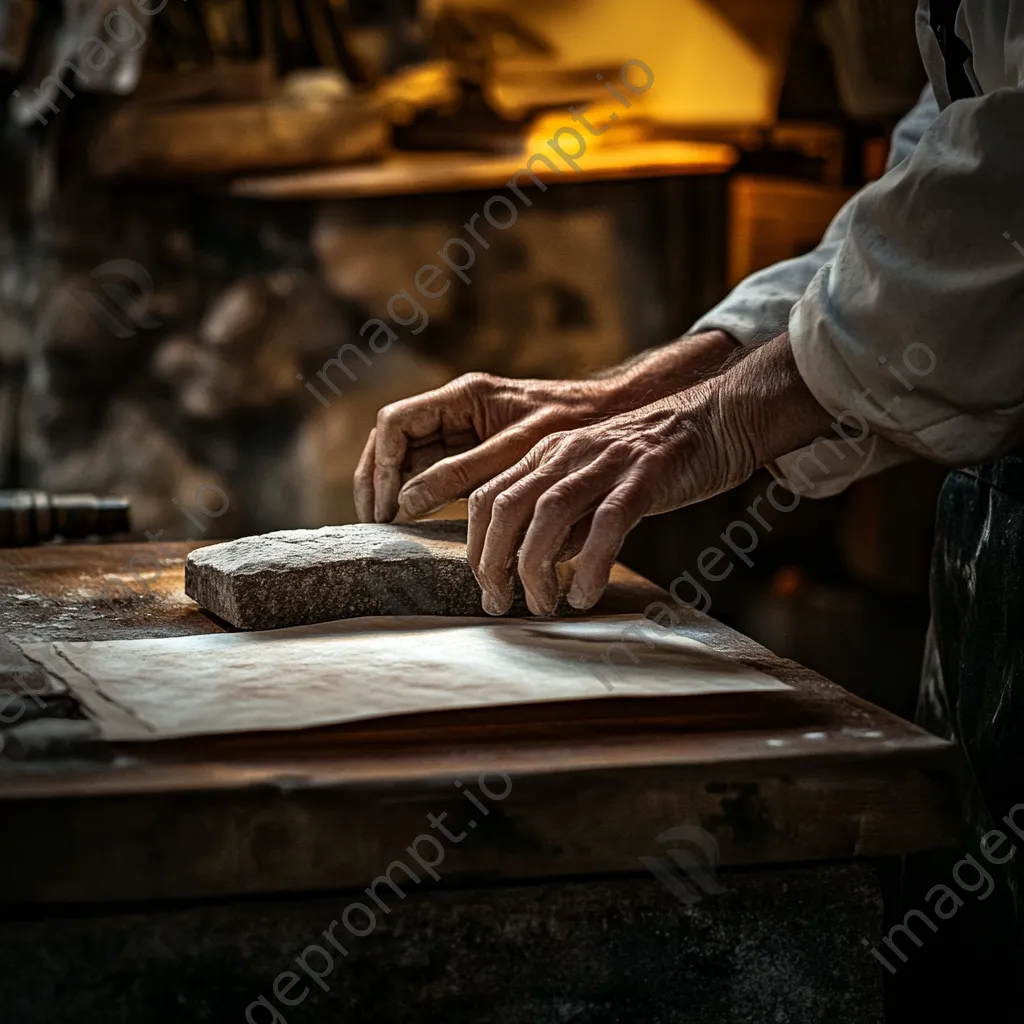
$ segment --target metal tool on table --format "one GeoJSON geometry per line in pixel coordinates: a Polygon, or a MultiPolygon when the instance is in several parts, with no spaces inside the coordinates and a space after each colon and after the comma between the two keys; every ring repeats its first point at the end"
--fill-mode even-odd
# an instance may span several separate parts
{"type": "Polygon", "coordinates": [[[130,500],[125,497],[102,497],[90,494],[55,494],[32,490],[0,490],[0,547],[30,546],[47,542],[59,537],[68,540],[78,540],[94,536],[108,537],[130,531],[130,500]]]}

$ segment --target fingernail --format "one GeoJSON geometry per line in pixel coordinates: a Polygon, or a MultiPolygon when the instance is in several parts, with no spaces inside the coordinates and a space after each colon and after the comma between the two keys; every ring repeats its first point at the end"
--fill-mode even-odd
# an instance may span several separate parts
{"type": "Polygon", "coordinates": [[[420,485],[403,488],[398,497],[399,506],[405,510],[410,516],[421,516],[432,511],[431,507],[432,497],[427,489],[420,485]]]}
{"type": "Polygon", "coordinates": [[[531,613],[537,616],[548,616],[554,613],[554,606],[549,596],[547,597],[541,597],[536,595],[528,589],[525,590],[527,606],[531,613]]]}
{"type": "Polygon", "coordinates": [[[504,593],[497,593],[493,590],[484,590],[482,597],[482,604],[484,609],[489,615],[502,616],[506,614],[511,606],[514,597],[511,587],[504,593]]]}
{"type": "Polygon", "coordinates": [[[568,593],[568,603],[574,608],[578,610],[584,610],[587,606],[586,598],[582,588],[575,578],[568,593]]]}

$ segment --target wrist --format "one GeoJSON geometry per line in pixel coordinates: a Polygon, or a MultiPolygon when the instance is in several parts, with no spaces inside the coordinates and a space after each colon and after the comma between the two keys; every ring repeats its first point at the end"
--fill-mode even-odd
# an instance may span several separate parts
{"type": "Polygon", "coordinates": [[[723,331],[716,330],[699,334],[684,336],[668,346],[648,351],[612,370],[594,382],[603,385],[601,400],[609,415],[634,409],[685,390],[717,374],[740,348],[736,340],[723,331]]]}
{"type": "Polygon", "coordinates": [[[783,333],[772,340],[751,348],[748,355],[719,376],[708,382],[712,391],[710,405],[721,429],[734,447],[757,468],[810,443],[830,429],[831,416],[816,400],[801,377],[793,356],[788,333],[783,333]]]}

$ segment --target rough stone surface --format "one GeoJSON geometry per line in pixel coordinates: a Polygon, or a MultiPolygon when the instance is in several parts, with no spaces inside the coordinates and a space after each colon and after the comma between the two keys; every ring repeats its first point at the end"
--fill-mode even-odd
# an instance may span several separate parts
{"type": "MultiPolygon", "coordinates": [[[[436,520],[404,525],[355,524],[317,529],[280,531],[201,548],[191,553],[186,561],[185,592],[205,609],[239,629],[270,629],[369,615],[483,616],[480,589],[465,558],[466,522],[457,520],[436,520]]],[[[520,588],[509,614],[516,616],[529,614],[520,588]]]]}

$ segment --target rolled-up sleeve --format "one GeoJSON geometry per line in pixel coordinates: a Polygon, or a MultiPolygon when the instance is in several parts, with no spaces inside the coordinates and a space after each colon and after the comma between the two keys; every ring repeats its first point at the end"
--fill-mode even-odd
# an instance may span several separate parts
{"type": "Polygon", "coordinates": [[[859,416],[873,434],[905,450],[951,466],[981,462],[997,456],[1018,442],[1024,414],[1024,257],[1013,231],[1024,238],[1021,174],[1024,89],[1006,88],[948,106],[930,125],[909,157],[850,202],[845,236],[832,261],[822,265],[793,309],[788,326],[797,367],[816,399],[834,416],[859,416]]]}
{"type": "MultiPolygon", "coordinates": [[[[715,329],[724,330],[744,345],[771,339],[789,328],[792,311],[818,274],[835,259],[847,237],[859,197],[854,197],[841,209],[828,228],[820,244],[810,253],[772,266],[747,278],[721,303],[695,324],[690,333],[715,329]]],[[[795,489],[806,490],[814,497],[826,497],[842,490],[861,477],[871,475],[908,459],[908,452],[879,435],[871,435],[853,451],[820,445],[816,450],[816,458],[809,463],[797,453],[780,458],[770,467],[775,475],[795,489]]],[[[921,139],[939,115],[939,108],[931,85],[925,87],[916,105],[898,124],[893,132],[887,167],[887,177],[910,158],[921,139]]]]}

